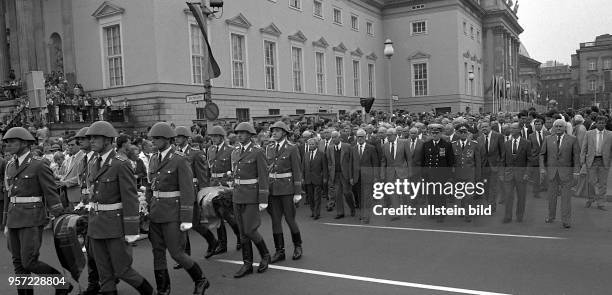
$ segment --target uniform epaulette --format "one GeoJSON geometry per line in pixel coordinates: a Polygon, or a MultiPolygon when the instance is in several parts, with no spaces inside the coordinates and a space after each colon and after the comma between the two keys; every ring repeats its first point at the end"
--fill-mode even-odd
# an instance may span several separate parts
{"type": "Polygon", "coordinates": [[[286,141],[287,144],[292,146],[296,146],[294,145],[296,144],[290,141],[286,141]]]}
{"type": "Polygon", "coordinates": [[[177,155],[185,157],[186,156],[185,153],[182,152],[177,150],[173,153],[175,153],[177,155]]]}
{"type": "Polygon", "coordinates": [[[470,140],[471,142],[476,144],[479,143],[475,140],[470,140]]]}
{"type": "Polygon", "coordinates": [[[119,155],[116,155],[115,158],[116,159],[123,162],[127,160],[119,155]]]}
{"type": "Polygon", "coordinates": [[[457,143],[456,139],[455,141],[450,142],[453,144],[457,143]]]}
{"type": "Polygon", "coordinates": [[[37,156],[32,156],[32,159],[39,161],[43,161],[44,159],[43,157],[37,156]]]}
{"type": "Polygon", "coordinates": [[[260,145],[254,144],[253,143],[253,148],[259,148],[260,150],[261,146],[260,145]]]}

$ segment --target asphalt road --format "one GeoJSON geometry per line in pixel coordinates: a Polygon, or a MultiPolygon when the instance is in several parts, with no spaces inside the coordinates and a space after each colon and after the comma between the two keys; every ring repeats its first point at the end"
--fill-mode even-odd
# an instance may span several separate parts
{"type": "MultiPolygon", "coordinates": [[[[325,212],[320,220],[311,221],[309,210],[303,206],[298,209],[299,221],[304,242],[304,257],[298,261],[286,260],[263,274],[254,274],[241,279],[233,279],[232,274],[240,268],[241,254],[234,249],[235,239],[230,230],[229,252],[206,260],[202,257],[207,246],[204,239],[191,232],[193,255],[202,266],[212,285],[206,294],[336,294],[532,294],[536,295],[555,294],[612,294],[612,212],[583,208],[584,200],[573,199],[573,223],[571,229],[562,229],[560,222],[545,225],[546,200],[528,197],[525,221],[521,223],[502,224],[501,213],[488,217],[477,217],[474,223],[467,224],[457,217],[448,217],[445,223],[439,224],[426,217],[404,218],[393,222],[385,218],[374,218],[368,226],[361,225],[356,218],[333,219],[334,212],[325,212]]],[[[151,248],[148,240],[142,240],[133,249],[134,267],[154,285],[151,248]]],[[[0,251],[0,294],[14,294],[6,279],[13,273],[9,251],[0,251]]],[[[171,270],[172,294],[191,294],[193,286],[185,270],[171,270]]],[[[40,259],[58,267],[51,235],[46,232],[40,259]]],[[[273,247],[269,215],[264,214],[261,230],[271,251],[273,247]]],[[[119,283],[119,294],[138,294],[125,283],[119,283]]],[[[285,236],[288,253],[293,250],[289,234],[285,236]]],[[[36,294],[53,294],[52,290],[39,288],[36,294]]],[[[80,279],[80,285],[86,287],[86,269],[80,279]]],[[[260,260],[256,250],[255,261],[260,260]]],[[[7,243],[2,236],[2,246],[7,243]]]]}

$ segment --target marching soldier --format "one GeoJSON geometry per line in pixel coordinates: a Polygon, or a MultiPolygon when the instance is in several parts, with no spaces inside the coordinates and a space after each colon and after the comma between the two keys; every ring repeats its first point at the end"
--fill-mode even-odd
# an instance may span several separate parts
{"type": "MultiPolygon", "coordinates": [[[[11,252],[15,275],[20,276],[28,276],[32,273],[42,276],[53,276],[62,278],[61,273],[56,269],[38,259],[42,240],[43,228],[48,223],[47,210],[55,217],[61,216],[63,210],[54,181],[53,174],[49,166],[43,162],[43,158],[35,156],[30,152],[30,145],[34,143],[35,139],[25,128],[15,127],[8,130],[4,136],[3,140],[6,144],[5,150],[10,154],[15,156],[6,166],[7,193],[4,202],[4,218],[2,224],[7,241],[9,251],[11,252]]],[[[68,294],[73,288],[71,284],[67,283],[56,286],[56,294],[68,294]]],[[[18,294],[34,294],[33,289],[18,289],[18,294]]]]}
{"type": "Polygon", "coordinates": [[[186,231],[193,226],[193,207],[195,203],[195,197],[192,172],[185,154],[175,150],[171,142],[177,135],[168,123],[160,122],[152,126],[148,136],[153,137],[153,143],[159,152],[152,157],[150,165],[151,192],[150,196],[150,223],[149,238],[153,247],[154,270],[158,294],[170,294],[170,280],[167,268],[166,253],[166,248],[173,259],[185,269],[195,283],[193,294],[203,294],[210,285],[198,264],[185,254],[185,236],[182,232],[186,231]]]}
{"type": "Polygon", "coordinates": [[[233,195],[234,211],[240,232],[243,261],[243,265],[238,272],[234,274],[234,278],[240,278],[253,272],[253,258],[252,241],[256,246],[262,259],[257,270],[258,274],[266,271],[270,262],[270,255],[264,240],[257,230],[261,223],[259,211],[268,208],[268,173],[265,155],[261,147],[252,143],[251,138],[256,132],[252,125],[246,122],[242,122],[236,126],[235,131],[239,144],[233,151],[231,156],[232,168],[234,179],[234,188],[233,195]]]}
{"type": "MultiPolygon", "coordinates": [[[[225,142],[226,132],[222,126],[213,126],[208,134],[211,137],[213,145],[208,148],[208,157],[211,174],[210,183],[211,186],[229,186],[227,181],[231,181],[231,155],[234,148],[225,142]]],[[[241,250],[239,229],[234,216],[231,198],[225,199],[213,199],[213,204],[215,212],[220,218],[220,225],[217,231],[219,243],[218,249],[214,251],[219,254],[227,252],[227,232],[223,221],[228,223],[236,236],[237,244],[236,249],[241,250]]]]}
{"type": "Polygon", "coordinates": [[[138,290],[139,294],[153,294],[153,289],[149,282],[145,279],[131,267],[132,257],[125,242],[131,243],[137,240],[139,229],[138,202],[136,185],[131,165],[117,156],[113,148],[113,139],[119,135],[110,123],[103,121],[97,121],[90,126],[86,133],[90,140],[92,149],[99,154],[91,172],[92,189],[91,196],[91,208],[88,219],[88,237],[91,250],[99,273],[100,281],[100,292],[104,294],[117,294],[115,278],[119,278],[138,290]]]}
{"type": "MultiPolygon", "coordinates": [[[[461,123],[455,127],[458,140],[452,142],[455,160],[454,171],[454,180],[457,182],[469,182],[473,183],[481,179],[481,174],[482,164],[481,160],[482,154],[477,142],[468,138],[470,134],[468,123],[461,123]]],[[[473,195],[466,195],[461,200],[461,205],[468,213],[468,208],[473,202],[473,195]]],[[[469,214],[465,214],[465,222],[471,222],[471,218],[469,214]]]]}
{"type": "MultiPolygon", "coordinates": [[[[426,182],[445,182],[449,179],[451,175],[450,173],[454,163],[455,158],[453,152],[453,148],[451,143],[442,139],[440,133],[443,129],[442,125],[433,123],[429,125],[430,130],[431,140],[427,141],[423,144],[423,176],[426,182]]],[[[428,199],[428,203],[433,206],[439,208],[446,205],[446,196],[441,192],[430,192],[428,199]]],[[[437,222],[444,222],[444,215],[437,216],[437,222]]]]}
{"type": "Polygon", "coordinates": [[[288,127],[282,120],[273,124],[270,128],[273,141],[266,148],[266,155],[269,168],[270,194],[268,211],[271,216],[274,242],[276,251],[271,259],[271,263],[274,263],[285,260],[284,240],[282,228],[282,219],[284,215],[291,232],[292,240],[294,244],[293,260],[297,260],[301,258],[302,254],[302,244],[301,235],[297,224],[295,220],[295,215],[296,209],[294,204],[300,201],[301,197],[302,175],[300,165],[300,158],[297,146],[287,140],[287,135],[291,133],[288,127]]]}

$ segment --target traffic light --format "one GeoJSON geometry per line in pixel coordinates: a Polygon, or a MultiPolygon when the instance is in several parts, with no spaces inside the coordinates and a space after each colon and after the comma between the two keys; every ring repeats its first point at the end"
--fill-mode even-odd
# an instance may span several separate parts
{"type": "Polygon", "coordinates": [[[375,100],[374,96],[369,98],[360,98],[360,105],[364,108],[366,113],[369,113],[375,100]]]}

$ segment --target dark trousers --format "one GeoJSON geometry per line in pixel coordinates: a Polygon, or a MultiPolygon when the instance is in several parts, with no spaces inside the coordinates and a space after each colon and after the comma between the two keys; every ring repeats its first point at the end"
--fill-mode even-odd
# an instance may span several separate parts
{"type": "Polygon", "coordinates": [[[295,220],[295,216],[296,210],[295,206],[293,202],[293,195],[284,195],[282,196],[269,196],[269,202],[268,213],[270,214],[272,221],[272,228],[274,234],[282,234],[282,219],[284,215],[286,222],[289,227],[292,234],[299,233],[299,228],[295,220]]]}
{"type": "MultiPolygon", "coordinates": [[[[202,224],[196,224],[193,226],[193,230],[200,234],[207,242],[209,246],[214,246],[216,242],[216,239],[213,234],[208,228],[206,225],[202,224]]],[[[182,232],[183,236],[184,234],[185,242],[185,254],[191,256],[191,249],[190,240],[189,236],[188,231],[182,232]]]]}
{"type": "MultiPolygon", "coordinates": [[[[493,207],[491,208],[496,208],[497,202],[498,186],[500,185],[498,177],[498,173],[493,171],[489,170],[489,174],[488,172],[484,177],[486,181],[485,186],[485,194],[484,192],[487,202],[493,207]]],[[[484,169],[490,169],[490,167],[486,168],[484,169]]]]}
{"type": "Polygon", "coordinates": [[[505,182],[505,199],[504,203],[505,207],[505,219],[512,219],[512,214],[514,203],[514,196],[516,191],[517,200],[516,215],[516,219],[520,221],[523,219],[524,215],[526,199],[526,184],[524,181],[513,179],[505,182]]]}
{"type": "Polygon", "coordinates": [[[166,250],[167,249],[171,257],[185,269],[189,269],[193,267],[194,262],[185,252],[186,235],[180,231],[179,222],[157,223],[151,222],[149,230],[149,239],[152,245],[154,270],[163,270],[167,269],[166,250]]]}
{"type": "Polygon", "coordinates": [[[257,230],[261,223],[259,212],[259,208],[258,204],[234,204],[234,211],[240,234],[241,245],[251,241],[257,243],[264,239],[262,237],[257,230]]]}
{"type": "Polygon", "coordinates": [[[239,242],[240,236],[238,226],[234,215],[232,206],[231,201],[213,201],[213,207],[218,217],[220,217],[220,225],[217,231],[217,237],[219,241],[222,246],[227,246],[227,232],[225,226],[225,222],[227,222],[236,236],[238,242],[239,242]]]}
{"type": "Polygon", "coordinates": [[[554,220],[556,216],[557,198],[559,195],[561,198],[561,218],[563,223],[570,223],[571,219],[571,195],[572,193],[570,189],[573,181],[570,180],[566,181],[561,180],[557,173],[553,179],[549,179],[548,194],[548,206],[549,212],[548,217],[554,220]]]}
{"type": "Polygon", "coordinates": [[[362,189],[361,186],[362,184],[361,177],[358,182],[353,185],[352,185],[351,189],[354,197],[355,207],[357,208],[361,208],[362,189]]]}
{"type": "Polygon", "coordinates": [[[312,213],[315,217],[319,217],[320,216],[321,206],[322,192],[324,187],[326,187],[325,185],[305,184],[305,189],[307,200],[309,204],[312,213]]]}
{"type": "Polygon", "coordinates": [[[101,292],[107,292],[116,291],[116,287],[115,278],[119,278],[131,286],[135,288],[139,287],[143,282],[144,278],[131,267],[132,261],[131,247],[125,241],[123,237],[119,238],[103,239],[90,239],[93,254],[100,277],[101,292]]]}
{"type": "Polygon", "coordinates": [[[85,243],[87,257],[88,275],[88,284],[91,285],[99,285],[100,283],[99,273],[98,272],[94,256],[94,252],[93,250],[91,238],[87,237],[86,236],[85,243]]]}
{"type": "Polygon", "coordinates": [[[333,187],[333,192],[336,205],[336,210],[338,215],[344,215],[344,202],[346,202],[350,209],[354,211],[355,207],[354,200],[351,192],[351,188],[348,180],[344,178],[341,172],[337,171],[335,173],[333,187]]]}

